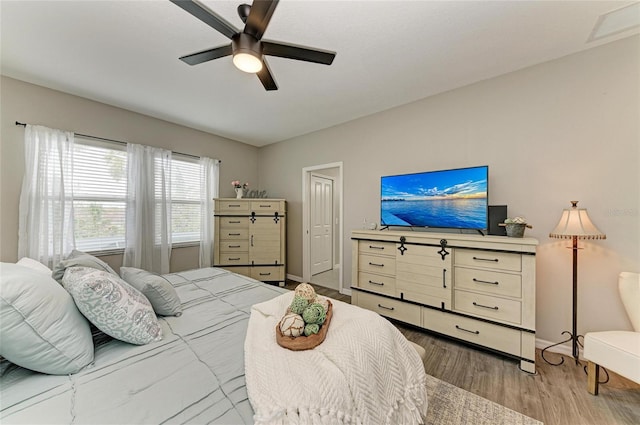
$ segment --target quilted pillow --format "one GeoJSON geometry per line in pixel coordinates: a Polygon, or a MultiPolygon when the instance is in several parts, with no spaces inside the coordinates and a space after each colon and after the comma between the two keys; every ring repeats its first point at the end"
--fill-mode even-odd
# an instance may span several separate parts
{"type": "Polygon", "coordinates": [[[61,283],[66,269],[70,267],[87,267],[107,272],[113,274],[114,276],[118,276],[116,272],[106,263],[98,258],[89,254],[77,250],[73,250],[66,259],[58,263],[55,267],[52,276],[55,280],[61,283]]]}
{"type": "Polygon", "coordinates": [[[0,263],[0,355],[12,362],[25,368],[48,374],[66,374],[75,373],[93,361],[94,355],[94,347],[88,322],[78,310],[72,298],[50,275],[16,264],[0,263]]]}
{"type": "Polygon", "coordinates": [[[70,293],[79,309],[85,317],[99,329],[108,335],[120,340],[134,344],[140,345],[160,340],[162,336],[161,329],[156,316],[151,305],[146,297],[136,289],[118,277],[107,272],[86,267],[71,267],[66,269],[62,282],[63,286],[70,293]]]}
{"type": "Polygon", "coordinates": [[[121,277],[148,298],[156,314],[167,316],[180,316],[182,312],[181,302],[177,293],[171,283],[161,276],[149,272],[144,270],[132,267],[120,267],[120,273],[121,277]]]}

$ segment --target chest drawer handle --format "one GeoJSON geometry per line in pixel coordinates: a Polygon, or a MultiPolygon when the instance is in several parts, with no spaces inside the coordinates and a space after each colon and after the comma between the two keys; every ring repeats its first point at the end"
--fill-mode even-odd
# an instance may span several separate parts
{"type": "Polygon", "coordinates": [[[383,250],[386,248],[382,246],[377,246],[369,245],[369,249],[374,249],[383,250]]]}
{"type": "Polygon", "coordinates": [[[476,260],[481,261],[494,262],[498,262],[500,261],[496,258],[489,258],[475,257],[474,255],[473,259],[476,260]]]}
{"type": "Polygon", "coordinates": [[[240,221],[229,221],[230,224],[239,224],[242,222],[240,221]]]}
{"type": "Polygon", "coordinates": [[[493,307],[480,304],[473,302],[473,304],[474,306],[489,309],[498,311],[497,310],[500,308],[497,306],[493,306],[493,307]]]}
{"type": "Polygon", "coordinates": [[[387,307],[380,304],[378,304],[378,307],[381,308],[392,311],[396,310],[395,309],[394,307],[387,307]]]}
{"type": "Polygon", "coordinates": [[[270,272],[266,273],[262,273],[262,272],[258,274],[261,276],[270,276],[271,274],[270,272]]]}
{"type": "Polygon", "coordinates": [[[240,233],[230,233],[227,235],[232,236],[240,236],[240,233]]]}
{"type": "Polygon", "coordinates": [[[227,247],[232,248],[239,248],[242,246],[238,245],[230,245],[227,247]]]}
{"type": "Polygon", "coordinates": [[[384,264],[375,263],[369,262],[369,265],[374,266],[380,267],[384,267],[384,264]]]}
{"type": "Polygon", "coordinates": [[[476,330],[477,331],[474,331],[468,330],[458,326],[459,325],[455,325],[456,329],[470,333],[478,335],[480,332],[476,330]]]}
{"type": "Polygon", "coordinates": [[[227,206],[231,208],[236,208],[242,206],[238,204],[231,204],[227,206]]]}
{"type": "Polygon", "coordinates": [[[374,282],[376,281],[369,280],[368,282],[371,284],[380,286],[384,286],[384,283],[374,282]]]}
{"type": "Polygon", "coordinates": [[[228,258],[229,261],[238,261],[241,259],[238,257],[236,258],[228,258]]]}
{"type": "Polygon", "coordinates": [[[499,285],[499,282],[497,281],[494,282],[482,280],[474,278],[472,280],[477,283],[482,283],[495,285],[499,285]]]}

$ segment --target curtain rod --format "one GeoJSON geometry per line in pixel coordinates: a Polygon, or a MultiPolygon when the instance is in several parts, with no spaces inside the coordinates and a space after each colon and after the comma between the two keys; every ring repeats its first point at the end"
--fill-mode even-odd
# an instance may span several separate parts
{"type": "MultiPolygon", "coordinates": [[[[94,136],[80,133],[73,133],[82,137],[88,138],[120,144],[126,146],[127,142],[111,139],[94,136]]],[[[171,151],[174,153],[184,156],[200,159],[200,156],[193,155],[179,152],[171,151]]],[[[26,127],[27,124],[16,121],[15,124],[17,126],[21,126],[26,127]]],[[[220,163],[223,161],[219,160],[217,161],[220,163]]]]}

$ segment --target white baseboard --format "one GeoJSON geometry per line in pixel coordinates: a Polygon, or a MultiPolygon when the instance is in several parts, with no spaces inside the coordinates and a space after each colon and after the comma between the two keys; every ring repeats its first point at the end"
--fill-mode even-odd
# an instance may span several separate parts
{"type": "Polygon", "coordinates": [[[288,274],[287,273],[286,278],[292,280],[296,282],[304,282],[303,278],[302,277],[290,274],[288,274]]]}
{"type": "MultiPolygon", "coordinates": [[[[568,341],[567,343],[561,344],[551,348],[552,349],[546,350],[549,352],[556,353],[569,356],[573,356],[572,347],[568,341]]],[[[550,346],[556,343],[556,342],[549,341],[536,338],[536,349],[543,349],[550,346]]],[[[579,357],[582,358],[582,350],[579,346],[579,357]]]]}

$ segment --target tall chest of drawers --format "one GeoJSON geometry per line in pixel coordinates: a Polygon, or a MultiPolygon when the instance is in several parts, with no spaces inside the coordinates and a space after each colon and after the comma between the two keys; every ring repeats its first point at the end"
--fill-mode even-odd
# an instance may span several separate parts
{"type": "Polygon", "coordinates": [[[363,231],[352,232],[353,255],[352,286],[352,303],[377,312],[381,315],[497,352],[519,360],[521,369],[535,373],[535,256],[537,240],[530,238],[509,238],[505,237],[423,232],[363,231]]]}
{"type": "Polygon", "coordinates": [[[250,199],[220,198],[214,200],[214,265],[266,282],[284,284],[285,279],[286,243],[286,202],[282,199],[250,199]]]}

